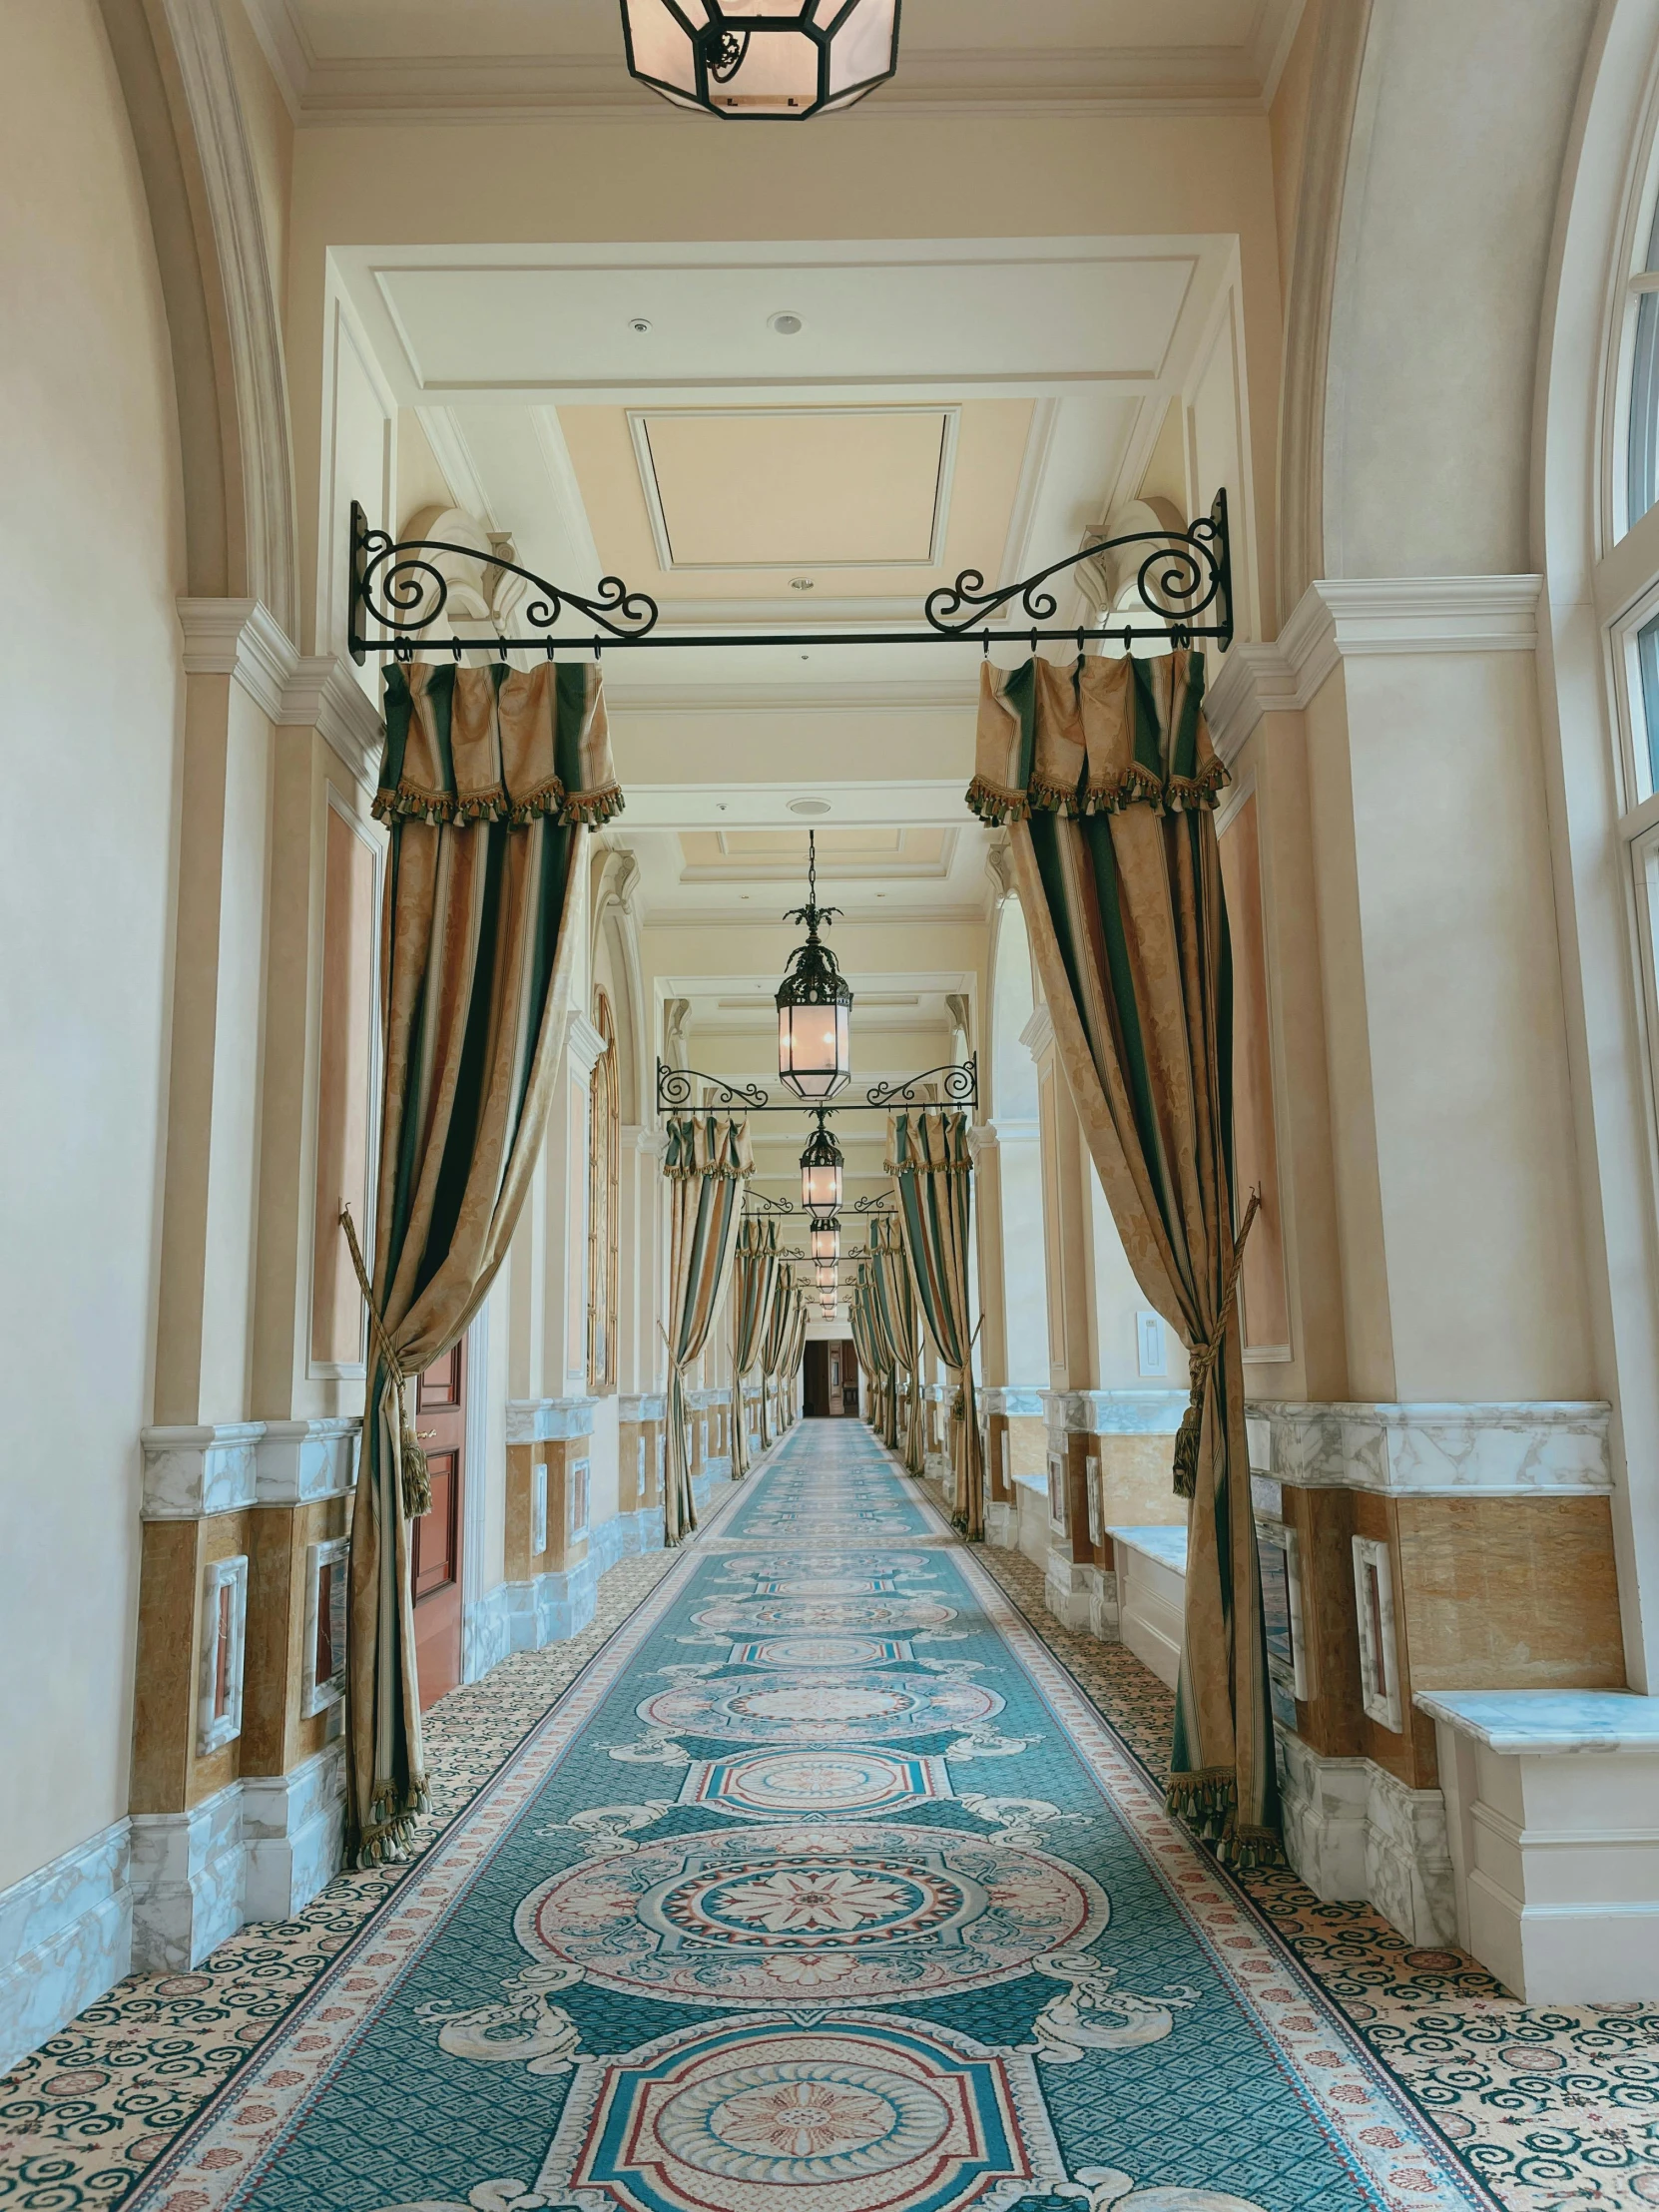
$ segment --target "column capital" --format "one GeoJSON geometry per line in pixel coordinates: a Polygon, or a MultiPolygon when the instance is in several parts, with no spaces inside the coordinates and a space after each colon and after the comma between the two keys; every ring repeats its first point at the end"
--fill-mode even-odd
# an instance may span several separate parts
{"type": "Polygon", "coordinates": [[[567,1057],[572,1071],[586,1083],[606,1048],[606,1041],[592,1021],[581,1011],[573,1011],[570,1018],[566,1045],[567,1057]]]}
{"type": "Polygon", "coordinates": [[[1039,1063],[1052,1049],[1054,1038],[1052,1019],[1045,1003],[1038,1002],[1020,1033],[1019,1041],[1027,1047],[1034,1061],[1039,1063]]]}

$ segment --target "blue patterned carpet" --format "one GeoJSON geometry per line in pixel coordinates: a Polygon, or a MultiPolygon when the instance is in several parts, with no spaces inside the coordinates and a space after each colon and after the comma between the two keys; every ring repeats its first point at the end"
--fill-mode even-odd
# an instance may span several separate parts
{"type": "Polygon", "coordinates": [[[682,1558],[532,1734],[127,2201],[160,2212],[1328,2212],[1491,2204],[1232,1886],[1169,1820],[1146,1777],[1009,1600],[857,1423],[804,1423],[682,1558]]]}

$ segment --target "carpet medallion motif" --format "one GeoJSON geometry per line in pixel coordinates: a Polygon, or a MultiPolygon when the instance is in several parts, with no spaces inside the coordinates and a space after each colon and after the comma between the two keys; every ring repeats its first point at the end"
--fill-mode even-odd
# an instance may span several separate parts
{"type": "Polygon", "coordinates": [[[995,1583],[861,1428],[828,1423],[800,1427],[659,1583],[251,2058],[138,2183],[135,2212],[1342,2212],[1493,2203],[1222,1874],[1169,1818],[1149,1778],[995,1583]]]}

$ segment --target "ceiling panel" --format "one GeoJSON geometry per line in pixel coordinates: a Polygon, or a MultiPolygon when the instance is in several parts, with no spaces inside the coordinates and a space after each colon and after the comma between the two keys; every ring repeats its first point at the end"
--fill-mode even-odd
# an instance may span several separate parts
{"type": "Polygon", "coordinates": [[[1158,378],[1196,266],[1194,253],[1122,248],[1079,250],[1057,241],[1008,241],[988,263],[872,247],[838,263],[777,260],[735,247],[727,260],[688,248],[671,264],[604,266],[575,251],[553,266],[376,266],[373,276],[421,395],[648,390],[764,381],[807,385],[885,378],[960,387],[1042,377],[1061,382],[1158,378]],[[772,326],[782,313],[800,324],[788,335],[772,326]]]}
{"type": "Polygon", "coordinates": [[[764,408],[636,412],[630,418],[644,494],[657,526],[659,562],[666,569],[932,567],[941,546],[957,410],[937,407],[764,408]]]}
{"type": "Polygon", "coordinates": [[[674,537],[675,566],[664,568],[663,524],[655,524],[633,422],[624,407],[561,406],[556,413],[603,567],[668,600],[709,596],[715,575],[748,596],[807,602],[809,592],[837,599],[920,594],[964,566],[1000,566],[1031,434],[1033,401],[977,398],[955,408],[754,409],[722,414],[652,410],[653,453],[673,452],[666,497],[691,534],[674,537]],[[737,472],[723,484],[714,461],[724,448],[737,472]],[[945,448],[945,498],[938,499],[940,441],[945,448]],[[714,558],[681,561],[686,544],[714,558]]]}

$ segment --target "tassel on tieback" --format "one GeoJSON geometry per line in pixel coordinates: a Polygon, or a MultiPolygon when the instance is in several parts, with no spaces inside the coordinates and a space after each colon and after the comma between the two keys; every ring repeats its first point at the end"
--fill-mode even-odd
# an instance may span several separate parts
{"type": "Polygon", "coordinates": [[[1206,1386],[1225,1340],[1236,1297],[1238,1278],[1248,1235],[1261,1205],[1260,1188],[1252,1192],[1244,1220],[1227,1265],[1220,1313],[1213,1332],[1202,1348],[1187,1348],[1193,1362],[1189,1403],[1182,1416],[1175,1443],[1173,1467],[1173,1493],[1187,1501],[1195,1498],[1201,1445],[1203,1404],[1206,1386]]]}
{"type": "Polygon", "coordinates": [[[382,1317],[374,1304],[369,1279],[348,1207],[339,1217],[359,1284],[379,1358],[387,1370],[387,1388],[392,1392],[397,1410],[400,1485],[406,1518],[415,1519],[432,1509],[432,1495],[428,1459],[412,1427],[405,1396],[405,1374],[382,1317]]]}

